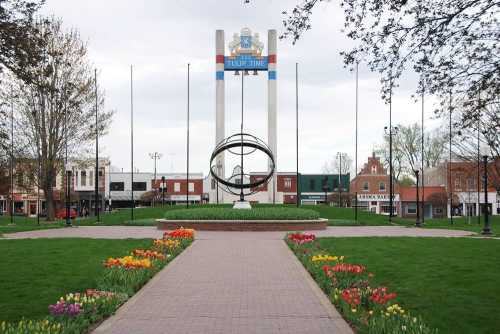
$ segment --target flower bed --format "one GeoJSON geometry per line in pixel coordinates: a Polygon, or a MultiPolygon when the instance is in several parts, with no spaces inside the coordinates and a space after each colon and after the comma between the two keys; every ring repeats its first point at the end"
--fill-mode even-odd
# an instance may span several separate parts
{"type": "Polygon", "coordinates": [[[86,333],[98,323],[115,312],[124,302],[136,292],[152,277],[170,261],[183,251],[194,239],[194,230],[179,229],[171,232],[165,233],[163,239],[153,240],[151,249],[135,249],[128,255],[118,258],[108,258],[103,263],[104,270],[102,276],[97,279],[97,288],[79,292],[67,294],[48,307],[49,316],[40,320],[24,320],[14,323],[0,322],[0,334],[29,334],[33,333],[46,334],[53,334],[86,333]]]}
{"type": "Polygon", "coordinates": [[[385,287],[373,286],[371,280],[374,274],[368,271],[366,267],[360,264],[347,263],[345,256],[329,254],[319,247],[314,234],[296,233],[289,233],[286,238],[286,242],[346,320],[357,333],[382,334],[402,333],[421,334],[437,333],[437,330],[430,328],[418,317],[412,315],[401,306],[396,293],[391,292],[385,287]]]}

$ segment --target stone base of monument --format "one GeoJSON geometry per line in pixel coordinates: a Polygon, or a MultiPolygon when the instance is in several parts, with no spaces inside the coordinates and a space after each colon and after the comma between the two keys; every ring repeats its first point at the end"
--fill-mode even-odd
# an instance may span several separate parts
{"type": "Polygon", "coordinates": [[[246,201],[235,201],[233,205],[233,209],[250,209],[252,208],[250,202],[246,201]]]}
{"type": "Polygon", "coordinates": [[[192,228],[199,231],[297,231],[320,230],[325,230],[327,227],[328,219],[319,218],[321,219],[309,220],[179,220],[157,219],[157,228],[160,230],[173,230],[179,228],[192,228]]]}

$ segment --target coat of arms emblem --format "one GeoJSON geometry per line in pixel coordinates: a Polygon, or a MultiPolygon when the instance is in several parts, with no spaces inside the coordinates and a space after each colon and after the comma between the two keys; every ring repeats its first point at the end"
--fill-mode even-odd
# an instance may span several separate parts
{"type": "Polygon", "coordinates": [[[262,57],[262,53],[264,45],[259,39],[259,34],[257,33],[252,34],[251,30],[248,28],[243,28],[240,33],[241,34],[235,33],[233,36],[233,40],[229,43],[230,57],[236,57],[243,54],[250,55],[257,57],[262,57]]]}

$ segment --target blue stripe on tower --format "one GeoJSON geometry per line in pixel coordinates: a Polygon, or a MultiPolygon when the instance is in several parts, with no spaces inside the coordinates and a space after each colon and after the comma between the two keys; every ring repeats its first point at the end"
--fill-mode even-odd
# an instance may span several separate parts
{"type": "Polygon", "coordinates": [[[268,71],[268,80],[276,80],[276,71],[268,71]]]}
{"type": "Polygon", "coordinates": [[[224,80],[224,71],[216,71],[216,80],[224,80]]]}

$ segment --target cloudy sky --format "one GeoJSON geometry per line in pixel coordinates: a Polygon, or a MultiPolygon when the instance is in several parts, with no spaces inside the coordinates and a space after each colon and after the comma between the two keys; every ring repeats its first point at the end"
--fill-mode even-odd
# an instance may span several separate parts
{"type": "MultiPolygon", "coordinates": [[[[158,167],[163,172],[185,172],[186,138],[186,75],[187,63],[191,63],[191,171],[207,173],[209,169],[209,158],[215,143],[215,29],[226,30],[226,46],[233,33],[247,27],[261,35],[261,40],[266,43],[268,29],[282,30],[282,11],[292,8],[300,0],[253,0],[249,5],[240,0],[169,1],[161,0],[136,1],[124,0],[88,0],[82,1],[48,0],[42,11],[62,18],[66,26],[78,28],[83,39],[88,41],[91,60],[99,71],[99,80],[106,92],[106,108],[116,111],[110,132],[102,141],[101,154],[111,157],[112,165],[130,171],[130,64],[134,69],[134,110],[135,166],[140,171],[153,171],[153,163],[147,153],[156,151],[163,154],[158,167]]],[[[278,171],[295,171],[295,63],[299,62],[299,128],[300,171],[306,173],[320,172],[323,164],[339,151],[345,152],[354,157],[355,76],[343,67],[339,52],[351,44],[340,31],[344,15],[335,2],[320,3],[313,16],[312,27],[295,46],[287,39],[278,42],[278,171]]],[[[384,126],[388,124],[388,107],[380,98],[379,77],[360,65],[359,78],[359,167],[364,163],[376,144],[381,143],[384,126]]],[[[267,76],[262,73],[258,77],[250,76],[245,82],[245,129],[267,141],[267,76]]],[[[393,98],[393,122],[406,124],[420,121],[420,104],[413,101],[411,97],[415,83],[412,77],[401,83],[393,98]]],[[[239,132],[240,120],[240,78],[226,73],[226,135],[239,132]]],[[[432,99],[427,99],[427,124],[437,124],[431,118],[432,99]]],[[[261,169],[262,164],[254,162],[248,164],[254,169],[261,169]]]]}

